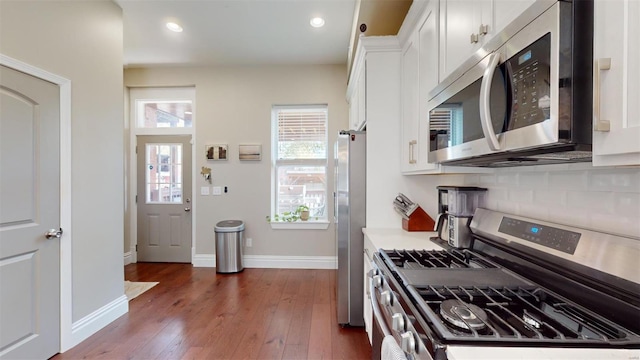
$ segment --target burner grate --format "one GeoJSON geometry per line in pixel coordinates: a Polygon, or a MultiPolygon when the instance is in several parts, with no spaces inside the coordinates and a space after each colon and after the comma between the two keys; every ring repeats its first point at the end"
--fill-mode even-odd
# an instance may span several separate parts
{"type": "Polygon", "coordinates": [[[603,318],[579,308],[537,287],[493,287],[472,286],[468,287],[454,286],[409,286],[408,288],[413,297],[423,301],[415,301],[419,309],[435,328],[440,337],[450,340],[487,340],[562,343],[609,343],[626,341],[629,335],[625,330],[603,318]],[[454,300],[463,311],[443,311],[442,307],[454,300]],[[473,318],[474,324],[468,321],[473,318]]]}
{"type": "Polygon", "coordinates": [[[496,265],[480,257],[474,253],[468,250],[462,250],[454,249],[449,251],[445,250],[386,250],[384,251],[387,256],[393,263],[397,267],[405,269],[447,268],[497,268],[496,265]]]}

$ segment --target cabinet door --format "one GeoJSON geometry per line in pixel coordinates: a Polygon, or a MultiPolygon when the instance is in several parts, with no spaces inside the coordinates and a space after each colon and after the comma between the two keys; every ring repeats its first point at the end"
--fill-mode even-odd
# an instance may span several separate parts
{"type": "Polygon", "coordinates": [[[353,130],[360,130],[365,122],[366,120],[366,76],[364,63],[352,80],[355,84],[350,97],[349,108],[349,128],[353,130]]]}
{"type": "Polygon", "coordinates": [[[429,92],[439,83],[438,63],[439,65],[438,6],[437,2],[431,1],[425,10],[425,14],[424,21],[419,28],[419,82],[418,121],[418,132],[419,132],[417,148],[417,167],[421,170],[435,170],[439,166],[428,163],[429,139],[429,129],[427,105],[429,98],[429,92]]]}
{"type": "Polygon", "coordinates": [[[520,0],[516,1],[510,0],[493,0],[493,15],[494,29],[490,29],[490,33],[496,34],[501,31],[517,17],[524,12],[527,8],[533,4],[537,0],[520,0]]]}
{"type": "Polygon", "coordinates": [[[402,52],[401,87],[402,114],[401,131],[402,135],[401,148],[402,159],[401,170],[404,172],[415,170],[417,166],[418,148],[418,136],[420,92],[419,89],[419,53],[417,39],[417,33],[414,33],[408,40],[402,52]]]}
{"type": "Polygon", "coordinates": [[[367,254],[368,249],[365,249],[364,258],[364,283],[363,306],[363,313],[364,317],[365,329],[369,339],[370,345],[372,342],[372,324],[373,318],[371,300],[370,284],[368,276],[372,268],[371,264],[372,260],[367,254]]]}
{"type": "Polygon", "coordinates": [[[593,164],[597,166],[620,165],[640,165],[640,69],[638,65],[640,61],[640,3],[636,0],[622,0],[620,1],[595,1],[594,57],[594,111],[593,164]],[[598,64],[603,64],[610,62],[609,69],[598,69],[598,64]],[[598,122],[609,125],[608,131],[597,126],[598,122]]]}
{"type": "Polygon", "coordinates": [[[366,63],[366,59],[364,65],[362,68],[362,72],[359,77],[357,85],[358,89],[358,114],[356,130],[361,130],[366,122],[367,118],[367,93],[366,82],[367,78],[366,63]]]}
{"type": "Polygon", "coordinates": [[[402,122],[402,171],[406,174],[417,173],[422,174],[437,169],[436,165],[427,163],[428,147],[428,128],[426,107],[429,91],[438,84],[438,49],[437,2],[430,2],[425,9],[421,21],[403,48],[402,59],[402,109],[403,113],[402,122]]]}
{"type": "Polygon", "coordinates": [[[483,4],[488,0],[440,0],[440,80],[444,79],[456,69],[476,51],[481,47],[481,38],[478,31],[482,22],[482,10],[483,4]],[[472,40],[472,36],[477,37],[472,40]]]}
{"type": "Polygon", "coordinates": [[[359,108],[358,100],[357,87],[353,92],[349,100],[350,100],[349,105],[349,129],[354,129],[354,131],[357,125],[358,117],[358,106],[359,108]]]}

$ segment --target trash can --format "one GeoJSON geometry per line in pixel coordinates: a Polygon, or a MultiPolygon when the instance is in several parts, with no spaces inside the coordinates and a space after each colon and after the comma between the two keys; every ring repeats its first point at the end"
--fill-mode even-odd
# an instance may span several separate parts
{"type": "Polygon", "coordinates": [[[243,222],[239,220],[225,220],[217,223],[215,227],[216,245],[216,273],[235,273],[243,270],[243,236],[245,227],[243,222]]]}

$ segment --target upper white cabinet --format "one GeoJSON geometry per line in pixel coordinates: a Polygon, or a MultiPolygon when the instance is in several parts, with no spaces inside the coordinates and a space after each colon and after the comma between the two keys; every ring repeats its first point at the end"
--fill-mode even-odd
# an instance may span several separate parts
{"type": "Polygon", "coordinates": [[[441,81],[457,69],[489,40],[503,29],[530,6],[536,0],[440,0],[440,61],[439,72],[441,81]]]}
{"type": "Polygon", "coordinates": [[[450,167],[428,162],[429,142],[429,128],[427,108],[428,93],[439,83],[438,66],[439,59],[438,44],[439,40],[438,13],[438,0],[430,1],[414,1],[400,30],[398,36],[402,44],[401,65],[401,170],[404,175],[482,172],[491,171],[484,168],[456,167],[450,167]]]}
{"type": "MultiPolygon", "coordinates": [[[[402,119],[401,123],[402,131],[402,162],[401,171],[405,173],[432,171],[439,167],[435,164],[430,164],[427,159],[428,147],[428,124],[419,120],[426,119],[426,100],[427,92],[438,84],[438,40],[437,17],[437,1],[432,1],[427,4],[426,8],[422,9],[416,23],[411,31],[405,29],[408,35],[404,43],[402,52],[401,91],[402,119]]],[[[418,11],[414,7],[412,11],[418,11]]]]}
{"type": "Polygon", "coordinates": [[[636,0],[621,0],[619,1],[595,1],[594,18],[594,107],[593,166],[630,165],[640,165],[640,38],[640,2],[636,0]]]}
{"type": "Polygon", "coordinates": [[[486,38],[494,34],[492,0],[440,0],[440,65],[439,70],[440,78],[443,79],[449,75],[482,46],[486,38]]]}
{"type": "Polygon", "coordinates": [[[347,97],[349,102],[349,128],[352,130],[361,130],[366,124],[366,63],[364,58],[362,62],[357,68],[354,66],[350,85],[348,89],[347,97]]]}

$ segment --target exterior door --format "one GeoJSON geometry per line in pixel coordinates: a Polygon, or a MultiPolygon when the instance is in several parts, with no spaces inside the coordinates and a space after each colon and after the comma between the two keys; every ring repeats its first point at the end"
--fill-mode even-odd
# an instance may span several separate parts
{"type": "Polygon", "coordinates": [[[137,251],[138,261],[145,262],[178,262],[191,263],[192,231],[192,217],[191,212],[192,202],[191,180],[192,162],[191,135],[149,135],[147,136],[137,136],[137,177],[138,181],[137,202],[138,213],[137,220],[137,251]]]}
{"type": "Polygon", "coordinates": [[[59,143],[60,139],[60,99],[59,86],[0,65],[0,328],[0,359],[46,359],[58,353],[60,341],[60,245],[59,241],[60,199],[59,143]],[[44,235],[52,229],[50,235],[44,235]]]}

